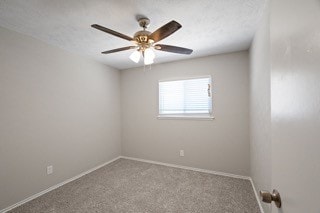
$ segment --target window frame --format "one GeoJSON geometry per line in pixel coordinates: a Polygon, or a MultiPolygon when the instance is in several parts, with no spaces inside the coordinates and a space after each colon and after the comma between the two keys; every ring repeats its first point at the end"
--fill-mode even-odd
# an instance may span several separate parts
{"type": "Polygon", "coordinates": [[[157,90],[158,96],[157,100],[158,114],[157,118],[160,119],[165,119],[184,120],[189,120],[187,119],[196,120],[212,120],[214,119],[213,112],[213,83],[212,76],[210,75],[204,75],[200,76],[196,76],[182,77],[178,77],[158,80],[157,90]],[[161,82],[178,81],[188,80],[193,79],[200,79],[202,78],[208,78],[210,79],[210,83],[211,103],[211,109],[209,113],[207,114],[160,114],[160,88],[159,86],[161,82]]]}

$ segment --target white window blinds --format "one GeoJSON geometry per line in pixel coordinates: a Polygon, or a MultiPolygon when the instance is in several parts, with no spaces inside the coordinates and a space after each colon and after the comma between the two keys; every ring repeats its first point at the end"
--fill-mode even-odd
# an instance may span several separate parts
{"type": "Polygon", "coordinates": [[[207,115],[211,114],[212,108],[211,82],[211,77],[204,77],[200,78],[195,78],[183,80],[167,81],[159,81],[159,114],[162,115],[207,115]]]}

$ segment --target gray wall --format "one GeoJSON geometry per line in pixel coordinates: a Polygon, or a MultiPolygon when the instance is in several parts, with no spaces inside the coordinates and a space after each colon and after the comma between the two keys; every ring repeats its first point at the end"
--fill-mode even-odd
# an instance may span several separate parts
{"type": "Polygon", "coordinates": [[[120,155],[120,140],[119,71],[85,58],[71,54],[57,48],[50,46],[32,38],[0,28],[0,152],[0,210],[60,182],[120,155]],[[54,173],[48,176],[46,172],[47,165],[54,165],[54,173]]]}
{"type": "MultiPolygon", "coordinates": [[[[271,111],[271,98],[270,75],[270,40],[269,17],[269,9],[267,3],[261,22],[250,49],[250,170],[251,176],[257,190],[271,190],[271,111]]],[[[270,212],[271,205],[262,203],[262,206],[266,212],[270,212]]]]}
{"type": "Polygon", "coordinates": [[[122,134],[122,154],[128,156],[206,169],[244,175],[249,175],[249,60],[248,51],[219,55],[189,60],[156,65],[153,65],[151,71],[147,68],[145,72],[140,68],[130,69],[121,71],[122,134]],[[188,120],[158,120],[158,81],[162,79],[175,78],[190,76],[202,76],[204,75],[212,75],[213,83],[214,120],[210,121],[188,120]],[[179,157],[179,149],[185,150],[185,157],[179,157]]]}

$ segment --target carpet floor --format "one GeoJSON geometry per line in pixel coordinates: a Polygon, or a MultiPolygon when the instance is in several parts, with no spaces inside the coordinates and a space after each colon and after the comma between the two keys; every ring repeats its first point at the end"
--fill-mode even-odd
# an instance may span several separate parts
{"type": "Polygon", "coordinates": [[[145,212],[156,213],[168,212],[183,213],[191,212],[212,213],[256,213],[260,212],[250,181],[175,168],[123,159],[120,159],[112,163],[54,190],[31,201],[10,211],[10,213],[81,213],[114,213],[122,212],[147,213],[145,212]]]}

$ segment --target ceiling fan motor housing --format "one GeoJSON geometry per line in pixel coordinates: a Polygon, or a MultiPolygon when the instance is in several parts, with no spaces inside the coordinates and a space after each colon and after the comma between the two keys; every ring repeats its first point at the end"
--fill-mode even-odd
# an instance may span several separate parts
{"type": "Polygon", "coordinates": [[[139,31],[134,34],[134,39],[137,44],[139,47],[139,48],[143,50],[150,47],[154,42],[153,40],[149,38],[149,36],[151,33],[151,32],[144,30],[140,31],[139,31]]]}

